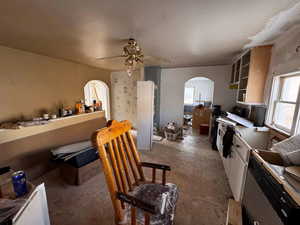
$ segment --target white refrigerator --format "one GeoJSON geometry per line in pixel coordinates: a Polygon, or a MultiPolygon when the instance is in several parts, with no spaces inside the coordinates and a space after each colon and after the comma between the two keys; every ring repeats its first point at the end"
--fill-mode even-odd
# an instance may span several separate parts
{"type": "Polygon", "coordinates": [[[137,84],[137,126],[137,148],[140,150],[151,150],[152,148],[153,127],[154,107],[154,92],[155,86],[154,82],[150,81],[138,81],[137,84]]]}

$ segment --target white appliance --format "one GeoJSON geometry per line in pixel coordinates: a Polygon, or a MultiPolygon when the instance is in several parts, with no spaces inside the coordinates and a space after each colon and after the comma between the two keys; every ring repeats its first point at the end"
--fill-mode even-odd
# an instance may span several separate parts
{"type": "Polygon", "coordinates": [[[35,188],[26,202],[14,217],[13,220],[13,225],[50,225],[46,195],[44,183],[35,188]]]}
{"type": "Polygon", "coordinates": [[[153,128],[154,106],[154,94],[155,84],[151,81],[138,81],[137,84],[137,126],[137,148],[140,150],[152,150],[153,128]]]}

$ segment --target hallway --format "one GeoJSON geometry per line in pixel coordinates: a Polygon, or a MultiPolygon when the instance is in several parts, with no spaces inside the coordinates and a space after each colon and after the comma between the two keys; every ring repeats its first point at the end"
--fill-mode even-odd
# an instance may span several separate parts
{"type": "MultiPolygon", "coordinates": [[[[168,176],[167,181],[177,184],[179,188],[179,201],[177,205],[177,210],[174,222],[178,225],[224,225],[226,220],[227,202],[231,194],[220,157],[216,151],[212,151],[207,137],[200,136],[190,133],[180,142],[170,142],[166,140],[154,144],[152,152],[142,152],[142,161],[161,163],[170,165],[172,170],[168,176]]],[[[57,169],[36,180],[35,183],[45,182],[47,194],[51,224],[56,225],[113,225],[113,211],[105,182],[103,173],[102,173],[80,186],[71,186],[66,184],[62,179],[58,179],[59,175],[59,170],[57,169]],[[80,208],[80,214],[78,214],[78,208],[80,208]]],[[[150,177],[151,169],[145,173],[150,177]]]]}

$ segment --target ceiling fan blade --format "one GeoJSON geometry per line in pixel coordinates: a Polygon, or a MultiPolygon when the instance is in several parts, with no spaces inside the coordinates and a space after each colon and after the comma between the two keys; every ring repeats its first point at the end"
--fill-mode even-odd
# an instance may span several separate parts
{"type": "Polygon", "coordinates": [[[125,56],[121,55],[117,55],[119,56],[104,57],[100,58],[102,57],[96,57],[97,60],[106,60],[118,58],[122,58],[125,56]]]}
{"type": "Polygon", "coordinates": [[[146,65],[148,61],[151,65],[151,63],[166,64],[170,64],[171,62],[170,60],[160,57],[155,56],[151,56],[147,55],[148,56],[144,56],[144,60],[146,61],[146,65]]]}

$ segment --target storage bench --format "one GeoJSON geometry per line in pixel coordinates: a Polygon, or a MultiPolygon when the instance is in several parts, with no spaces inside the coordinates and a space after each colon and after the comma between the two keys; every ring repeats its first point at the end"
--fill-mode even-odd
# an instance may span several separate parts
{"type": "Polygon", "coordinates": [[[60,167],[60,172],[61,176],[68,184],[75,185],[80,185],[82,184],[93,177],[102,172],[101,164],[99,159],[97,159],[87,164],[80,167],[77,167],[68,163],[62,163],[60,167]]]}

